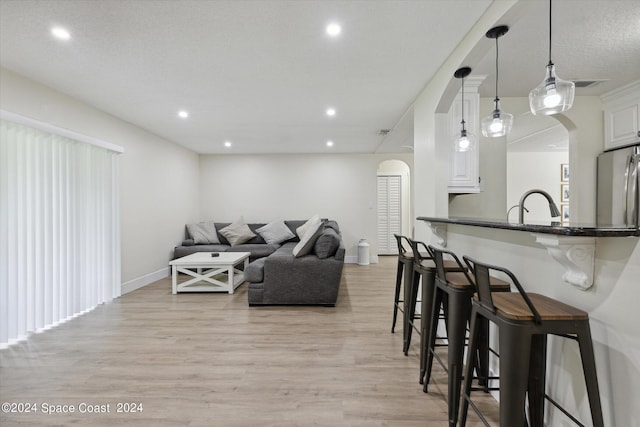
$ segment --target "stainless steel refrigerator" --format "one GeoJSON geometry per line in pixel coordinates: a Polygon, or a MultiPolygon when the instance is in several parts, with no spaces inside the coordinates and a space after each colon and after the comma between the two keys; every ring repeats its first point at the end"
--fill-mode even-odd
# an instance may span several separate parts
{"type": "Polygon", "coordinates": [[[627,147],[609,150],[604,152],[598,156],[597,171],[597,226],[639,227],[640,221],[639,195],[640,189],[640,144],[627,147]]]}

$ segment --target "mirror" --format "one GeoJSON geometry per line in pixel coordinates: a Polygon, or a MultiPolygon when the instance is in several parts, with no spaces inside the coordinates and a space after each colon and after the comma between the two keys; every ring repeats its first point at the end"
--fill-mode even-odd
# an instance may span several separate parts
{"type": "MultiPolygon", "coordinates": [[[[507,135],[506,202],[505,213],[510,209],[509,222],[518,222],[519,211],[517,206],[522,195],[528,190],[539,189],[546,191],[552,197],[562,214],[560,220],[567,222],[569,218],[569,133],[561,123],[551,116],[535,116],[529,111],[515,115],[512,131],[507,135]]],[[[534,194],[527,198],[525,205],[525,222],[549,222],[551,217],[548,202],[542,195],[534,194]]]]}

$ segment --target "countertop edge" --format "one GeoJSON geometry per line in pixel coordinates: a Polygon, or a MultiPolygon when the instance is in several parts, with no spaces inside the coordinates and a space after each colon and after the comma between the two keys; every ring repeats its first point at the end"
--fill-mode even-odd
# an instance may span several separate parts
{"type": "Polygon", "coordinates": [[[640,236],[640,229],[626,228],[587,227],[564,225],[560,224],[556,225],[525,224],[501,222],[488,220],[465,218],[446,218],[418,216],[417,220],[429,222],[460,225],[489,228],[528,232],[569,236],[600,237],[635,237],[640,236]]]}

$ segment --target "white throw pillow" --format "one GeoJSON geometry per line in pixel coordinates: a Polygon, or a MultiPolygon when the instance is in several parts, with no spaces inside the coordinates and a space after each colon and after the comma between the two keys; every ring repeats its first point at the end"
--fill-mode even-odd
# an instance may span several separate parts
{"type": "Polygon", "coordinates": [[[278,220],[270,223],[256,230],[265,241],[268,244],[279,244],[296,236],[282,220],[278,220]]]}
{"type": "Polygon", "coordinates": [[[318,222],[320,222],[320,218],[318,214],[315,214],[306,222],[295,230],[300,240],[302,240],[305,234],[307,229],[308,229],[313,225],[314,225],[318,222]]]}
{"type": "Polygon", "coordinates": [[[224,228],[220,230],[220,234],[224,236],[229,242],[231,246],[235,246],[246,242],[250,240],[256,236],[251,230],[245,222],[243,217],[240,217],[237,221],[224,228]]]}
{"type": "Polygon", "coordinates": [[[190,236],[194,241],[195,244],[219,244],[220,242],[216,230],[215,225],[213,221],[203,222],[195,224],[187,224],[187,229],[190,236]]]}
{"type": "Polygon", "coordinates": [[[294,257],[301,257],[308,254],[312,252],[315,243],[318,237],[321,235],[324,228],[324,224],[319,220],[315,223],[311,224],[311,225],[306,231],[306,233],[297,245],[294,247],[293,252],[294,257]]]}

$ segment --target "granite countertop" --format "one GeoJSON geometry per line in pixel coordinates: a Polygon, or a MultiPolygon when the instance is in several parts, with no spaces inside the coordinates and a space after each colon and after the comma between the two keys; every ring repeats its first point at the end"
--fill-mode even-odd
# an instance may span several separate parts
{"type": "Polygon", "coordinates": [[[608,226],[598,226],[594,224],[549,222],[545,223],[539,222],[534,222],[522,224],[517,223],[507,222],[503,219],[488,219],[466,218],[455,217],[451,218],[427,217],[421,216],[416,219],[428,222],[451,224],[522,231],[569,236],[602,237],[619,237],[640,236],[640,228],[635,228],[608,226]]]}

